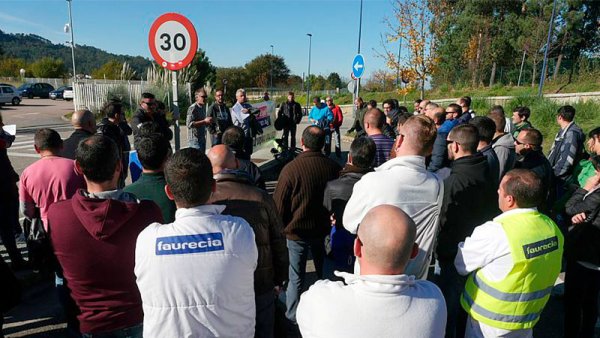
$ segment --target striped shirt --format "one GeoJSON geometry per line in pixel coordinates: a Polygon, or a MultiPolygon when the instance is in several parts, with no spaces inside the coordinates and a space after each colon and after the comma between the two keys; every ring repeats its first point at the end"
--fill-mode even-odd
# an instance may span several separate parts
{"type": "Polygon", "coordinates": [[[394,140],[393,139],[382,134],[376,134],[368,136],[375,142],[376,146],[376,154],[373,165],[375,168],[386,162],[390,157],[390,153],[394,144],[394,140]]]}

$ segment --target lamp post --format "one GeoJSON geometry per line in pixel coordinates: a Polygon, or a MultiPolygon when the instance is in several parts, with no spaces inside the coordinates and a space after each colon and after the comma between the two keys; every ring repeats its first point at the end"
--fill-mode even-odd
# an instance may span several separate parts
{"type": "MultiPolygon", "coordinates": [[[[358,54],[360,54],[361,47],[361,43],[362,23],[362,17],[363,1],[361,0],[360,3],[360,9],[359,24],[358,45],[358,54]]],[[[356,83],[355,90],[353,94],[353,102],[356,102],[356,100],[359,96],[360,86],[360,78],[358,78],[356,83]]]]}
{"type": "MultiPolygon", "coordinates": [[[[270,74],[270,91],[272,92],[273,88],[273,64],[274,50],[274,46],[272,45],[270,45],[271,49],[271,62],[270,67],[271,65],[270,74]]],[[[270,93],[272,94],[274,93],[270,93]]]]}
{"type": "Polygon", "coordinates": [[[308,114],[309,103],[310,97],[310,85],[311,87],[310,78],[310,74],[311,56],[311,52],[312,34],[310,33],[306,33],[309,38],[309,45],[308,64],[308,74],[306,80],[307,97],[306,100],[306,110],[308,114]]]}
{"type": "Polygon", "coordinates": [[[65,25],[65,33],[69,33],[70,31],[71,38],[70,43],[71,47],[73,76],[73,87],[74,99],[73,101],[75,106],[77,105],[76,102],[77,101],[76,88],[75,83],[76,85],[76,77],[75,54],[75,47],[73,27],[72,16],[72,8],[71,4],[72,0],[66,0],[68,4],[69,16],[69,24],[65,25]]]}

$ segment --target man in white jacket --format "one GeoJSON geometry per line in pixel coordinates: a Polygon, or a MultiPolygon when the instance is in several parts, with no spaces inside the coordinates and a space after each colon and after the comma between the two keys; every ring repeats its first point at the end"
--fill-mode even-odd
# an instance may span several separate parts
{"type": "Polygon", "coordinates": [[[367,174],[358,181],[354,187],[352,195],[346,207],[343,218],[344,227],[351,233],[356,234],[359,223],[370,209],[378,205],[387,204],[399,207],[413,219],[417,226],[416,242],[419,246],[419,254],[410,261],[406,271],[407,275],[414,275],[420,279],[425,279],[439,227],[439,219],[443,196],[443,181],[434,174],[427,171],[425,164],[425,157],[431,154],[433,145],[436,138],[436,127],[433,120],[424,115],[416,115],[411,117],[401,126],[396,145],[396,158],[391,159],[380,166],[372,173],[367,174]]]}
{"type": "Polygon", "coordinates": [[[255,306],[253,280],[258,255],[253,230],[243,218],[221,215],[225,207],[217,205],[205,205],[215,188],[211,163],[201,150],[187,148],[175,153],[165,167],[167,196],[175,201],[177,208],[174,223],[168,224],[153,223],[140,233],[137,242],[135,256],[135,272],[144,310],[143,337],[254,337],[255,327],[255,306]]]}
{"type": "Polygon", "coordinates": [[[370,210],[361,222],[354,245],[354,252],[361,264],[360,275],[336,272],[337,275],[344,278],[346,284],[341,282],[319,281],[303,294],[297,312],[297,320],[303,337],[428,337],[443,337],[446,323],[446,307],[441,291],[431,282],[423,280],[415,280],[414,276],[405,275],[405,269],[410,258],[417,254],[419,246],[415,244],[416,226],[412,219],[399,208],[389,205],[381,205],[370,210]]]}

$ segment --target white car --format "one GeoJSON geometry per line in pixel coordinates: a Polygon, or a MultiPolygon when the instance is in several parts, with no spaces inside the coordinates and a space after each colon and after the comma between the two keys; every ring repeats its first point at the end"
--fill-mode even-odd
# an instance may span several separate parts
{"type": "Polygon", "coordinates": [[[70,86],[68,87],[66,87],[63,92],[63,98],[65,101],[69,101],[73,100],[74,96],[73,88],[70,86]]]}
{"type": "Polygon", "coordinates": [[[8,85],[0,85],[0,105],[4,105],[6,103],[10,103],[13,105],[19,105],[21,101],[21,98],[19,93],[15,87],[8,85]]]}

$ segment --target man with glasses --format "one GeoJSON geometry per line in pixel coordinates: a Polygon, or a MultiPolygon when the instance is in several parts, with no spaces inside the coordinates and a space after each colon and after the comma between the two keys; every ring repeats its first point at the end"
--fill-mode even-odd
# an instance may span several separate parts
{"type": "Polygon", "coordinates": [[[208,107],[208,116],[212,118],[212,123],[207,127],[211,135],[212,146],[222,143],[222,136],[225,130],[234,124],[231,117],[231,113],[229,109],[226,105],[224,101],[224,94],[223,90],[216,90],[215,97],[216,101],[208,107]]]}
{"type": "Polygon", "coordinates": [[[195,103],[190,106],[187,111],[186,121],[186,125],[188,129],[188,143],[189,147],[198,149],[204,152],[206,149],[206,127],[211,125],[213,121],[212,117],[207,116],[206,105],[206,100],[207,96],[206,91],[202,88],[200,88],[195,91],[195,103]]]}
{"type": "Polygon", "coordinates": [[[165,115],[158,112],[157,109],[157,103],[153,94],[145,92],[147,93],[142,93],[142,98],[139,109],[135,112],[131,121],[131,127],[135,138],[139,137],[139,127],[146,122],[153,122],[158,125],[161,133],[167,140],[171,140],[173,137],[173,133],[170,129],[165,115]]]}
{"type": "Polygon", "coordinates": [[[536,129],[531,128],[521,130],[516,137],[514,142],[517,155],[517,160],[514,168],[527,169],[531,170],[537,174],[542,182],[546,198],[545,203],[537,208],[542,212],[547,211],[553,199],[553,195],[548,192],[553,187],[554,179],[554,173],[551,165],[547,158],[543,154],[542,149],[543,137],[540,131],[536,129]]]}

